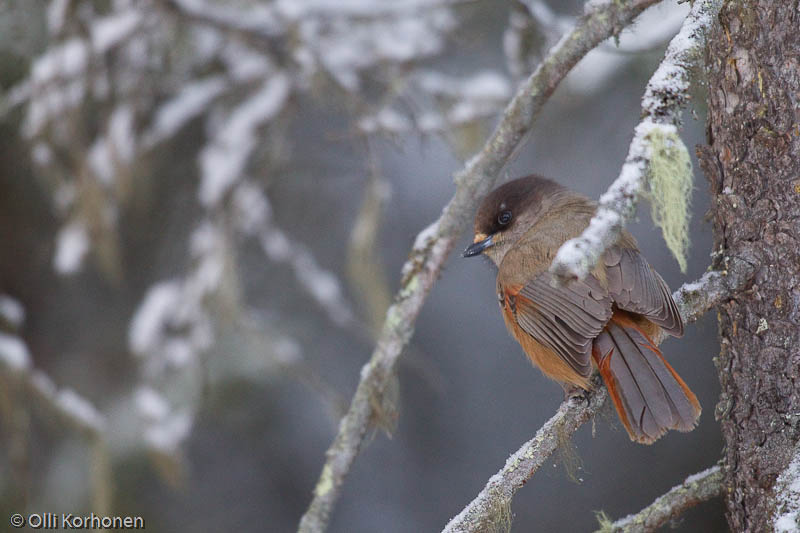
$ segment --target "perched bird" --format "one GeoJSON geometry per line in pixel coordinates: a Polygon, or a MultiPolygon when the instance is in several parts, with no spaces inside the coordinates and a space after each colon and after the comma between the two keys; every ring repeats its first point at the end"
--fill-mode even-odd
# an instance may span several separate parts
{"type": "Polygon", "coordinates": [[[622,422],[632,440],[650,445],[668,430],[690,431],[695,427],[701,408],[694,394],[665,360],[657,346],[666,334],[678,337],[683,335],[684,325],[667,285],[641,254],[633,237],[625,230],[615,244],[606,250],[597,265],[585,279],[560,284],[548,270],[559,248],[564,242],[581,234],[596,211],[596,203],[548,179],[533,175],[508,182],[486,195],[479,208],[474,223],[474,243],[463,252],[464,258],[484,254],[498,266],[497,296],[506,326],[530,359],[546,376],[561,383],[568,395],[589,388],[593,367],[599,370],[622,422]]]}

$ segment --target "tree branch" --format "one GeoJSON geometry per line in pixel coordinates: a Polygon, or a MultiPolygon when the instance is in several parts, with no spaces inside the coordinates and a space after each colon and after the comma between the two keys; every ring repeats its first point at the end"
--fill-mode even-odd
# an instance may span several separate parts
{"type": "Polygon", "coordinates": [[[536,472],[557,448],[582,425],[593,417],[604,406],[608,394],[596,374],[593,380],[594,390],[588,394],[588,400],[572,399],[563,402],[554,416],[549,419],[537,432],[534,438],[527,442],[516,452],[508,458],[503,468],[496,474],[491,477],[484,488],[473,501],[448,523],[442,533],[458,533],[491,531],[496,530],[492,526],[507,520],[512,499],[514,495],[536,472]]]}
{"type": "MultiPolygon", "coordinates": [[[[535,437],[526,443],[508,459],[503,469],[489,479],[485,487],[471,503],[447,524],[442,533],[480,532],[490,529],[490,525],[509,514],[500,511],[508,509],[514,494],[539,468],[560,444],[570,437],[581,425],[592,418],[602,406],[608,394],[595,374],[593,391],[589,393],[588,402],[577,404],[572,400],[563,402],[554,416],[537,432],[535,437]]],[[[731,285],[724,272],[708,272],[697,281],[685,284],[672,294],[685,323],[694,322],[708,310],[744,286],[749,279],[746,275],[735,279],[736,285],[731,285]]]]}
{"type": "Polygon", "coordinates": [[[624,225],[634,214],[638,197],[653,155],[652,135],[656,130],[680,142],[677,136],[677,127],[680,123],[680,112],[688,100],[690,70],[698,60],[704,43],[704,33],[714,20],[721,6],[721,0],[696,0],[679,32],[672,40],[659,67],[648,82],[642,101],[642,120],[636,128],[630,145],[628,154],[618,177],[600,198],[597,212],[581,236],[568,241],[561,246],[551,266],[551,272],[563,278],[584,278],[594,266],[607,247],[616,242],[624,225]]]}
{"type": "Polygon", "coordinates": [[[640,13],[659,0],[631,0],[623,3],[614,0],[599,4],[592,2],[573,30],[564,36],[529,78],[521,86],[507,107],[499,124],[479,153],[475,155],[455,177],[456,191],[438,220],[420,233],[403,270],[403,278],[394,303],[388,310],[382,331],[370,360],[362,369],[360,381],[347,414],[341,421],[337,436],[326,454],[326,459],[310,505],[300,522],[299,531],[303,533],[320,532],[326,529],[332,509],[340,493],[341,486],[360,448],[387,385],[391,382],[396,362],[412,335],[416,318],[448,255],[480,199],[490,190],[501,171],[524,141],[544,104],[560,82],[577,62],[590,50],[607,38],[618,33],[640,13]]]}
{"type": "Polygon", "coordinates": [[[756,269],[754,265],[741,262],[737,268],[730,268],[724,271],[708,271],[694,283],[686,283],[673,293],[673,298],[685,322],[692,322],[701,316],[707,311],[746,286],[750,281],[755,273],[756,269]]]}
{"type": "Polygon", "coordinates": [[[658,498],[651,504],[634,515],[630,515],[614,522],[608,521],[601,512],[599,518],[601,528],[595,533],[646,533],[655,531],[671,520],[679,516],[688,509],[700,503],[722,495],[724,476],[721,466],[717,465],[706,470],[688,477],[682,484],[677,486],[658,498]]]}
{"type": "Polygon", "coordinates": [[[101,438],[106,424],[105,417],[86,399],[70,389],[59,389],[47,375],[41,371],[33,369],[29,350],[23,340],[15,335],[0,332],[0,372],[19,383],[21,388],[28,397],[38,402],[58,418],[72,427],[93,438],[101,438]]]}
{"type": "MultiPolygon", "coordinates": [[[[106,419],[90,401],[67,387],[59,389],[51,379],[43,372],[33,368],[32,360],[26,343],[18,336],[0,331],[0,377],[7,377],[9,381],[1,380],[4,386],[8,383],[14,383],[18,388],[20,404],[37,403],[57,419],[80,432],[87,440],[90,445],[91,460],[90,471],[91,504],[94,512],[105,514],[110,511],[113,488],[112,475],[105,434],[106,419]]],[[[9,316],[0,308],[0,324],[9,316]]],[[[0,294],[1,303],[7,303],[10,299],[6,300],[0,294]]]]}
{"type": "Polygon", "coordinates": [[[282,25],[283,21],[272,10],[265,8],[258,10],[237,10],[219,6],[200,0],[159,0],[159,2],[188,20],[216,28],[222,31],[240,34],[253,39],[261,40],[268,45],[273,46],[277,45],[288,29],[282,25]]]}

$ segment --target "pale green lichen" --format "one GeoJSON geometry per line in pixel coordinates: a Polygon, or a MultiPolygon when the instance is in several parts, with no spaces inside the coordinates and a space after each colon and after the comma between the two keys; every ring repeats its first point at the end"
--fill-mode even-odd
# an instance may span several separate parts
{"type": "Polygon", "coordinates": [[[595,512],[595,516],[599,524],[599,529],[594,532],[596,533],[613,533],[615,530],[614,523],[610,518],[604,511],[600,510],[595,512]]]}
{"type": "Polygon", "coordinates": [[[328,493],[333,487],[333,483],[331,467],[329,464],[325,464],[318,483],[315,489],[316,496],[322,496],[328,493]]]}
{"type": "Polygon", "coordinates": [[[679,264],[681,271],[686,272],[686,257],[689,245],[689,237],[688,228],[690,217],[689,209],[692,189],[692,167],[688,150],[679,136],[673,131],[666,131],[662,128],[654,128],[646,137],[652,147],[648,175],[649,190],[647,195],[651,205],[651,211],[654,223],[661,228],[665,242],[679,264]]]}
{"type": "Polygon", "coordinates": [[[420,283],[419,275],[415,274],[406,282],[403,291],[408,294],[414,293],[419,289],[420,283]]]}
{"type": "Polygon", "coordinates": [[[558,445],[557,449],[558,455],[564,467],[567,476],[572,482],[579,483],[583,480],[577,474],[583,467],[583,463],[581,458],[577,452],[577,448],[572,444],[571,435],[563,426],[558,429],[558,445]]]}
{"type": "Polygon", "coordinates": [[[384,332],[389,331],[393,331],[397,329],[404,321],[404,315],[400,311],[398,305],[394,304],[388,309],[383,329],[384,332]]]}
{"type": "Polygon", "coordinates": [[[480,530],[489,533],[509,533],[511,529],[513,517],[511,507],[511,499],[499,493],[501,491],[493,490],[493,498],[491,498],[484,523],[480,530]]]}
{"type": "Polygon", "coordinates": [[[370,405],[372,409],[372,414],[371,423],[378,428],[384,431],[387,437],[391,438],[396,428],[399,417],[399,408],[400,388],[399,381],[395,373],[387,377],[384,387],[380,391],[376,390],[370,397],[370,405]]]}

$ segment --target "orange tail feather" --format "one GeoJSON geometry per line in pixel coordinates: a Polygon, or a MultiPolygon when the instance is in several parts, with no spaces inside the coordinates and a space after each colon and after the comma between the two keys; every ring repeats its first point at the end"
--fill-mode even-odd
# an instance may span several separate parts
{"type": "Polygon", "coordinates": [[[668,430],[690,431],[695,427],[701,410],[695,395],[666,361],[647,333],[629,317],[617,312],[600,335],[594,340],[593,357],[621,420],[632,440],[648,444],[654,442],[668,430]]]}

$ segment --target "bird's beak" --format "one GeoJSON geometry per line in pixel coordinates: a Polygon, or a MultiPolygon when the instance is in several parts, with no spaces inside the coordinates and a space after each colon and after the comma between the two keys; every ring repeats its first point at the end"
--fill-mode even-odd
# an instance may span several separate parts
{"type": "Polygon", "coordinates": [[[463,253],[463,257],[470,257],[478,255],[488,248],[494,245],[493,239],[494,235],[490,235],[488,236],[482,233],[475,234],[474,243],[465,249],[463,253]]]}

